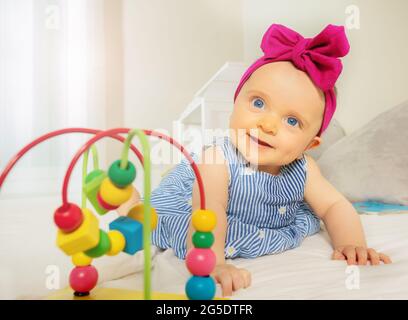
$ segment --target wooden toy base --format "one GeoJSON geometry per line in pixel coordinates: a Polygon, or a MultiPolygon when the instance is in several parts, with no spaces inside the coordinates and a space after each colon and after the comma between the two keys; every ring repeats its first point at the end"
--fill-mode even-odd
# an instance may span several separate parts
{"type": "MultiPolygon", "coordinates": [[[[110,288],[95,288],[88,296],[82,297],[78,297],[74,296],[73,291],[70,287],[66,288],[58,291],[51,295],[46,298],[48,300],[144,300],[144,292],[142,291],[122,289],[110,288]]],[[[182,294],[163,293],[157,292],[152,292],[152,300],[188,300],[186,295],[182,294]]],[[[228,300],[230,299],[224,298],[215,298],[215,300],[228,300]]]]}

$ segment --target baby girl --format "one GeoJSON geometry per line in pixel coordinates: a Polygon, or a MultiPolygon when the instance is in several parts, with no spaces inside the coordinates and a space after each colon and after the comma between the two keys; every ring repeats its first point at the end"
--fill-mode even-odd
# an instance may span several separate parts
{"type": "MultiPolygon", "coordinates": [[[[206,207],[216,213],[217,223],[214,233],[215,241],[212,248],[217,258],[217,264],[212,275],[221,286],[223,295],[231,295],[233,291],[248,287],[251,282],[250,272],[226,262],[226,258],[253,258],[264,255],[274,254],[298,247],[307,236],[317,233],[320,229],[320,221],[324,222],[333,246],[333,259],[346,260],[348,264],[366,265],[368,261],[373,265],[392,262],[389,257],[367,246],[360,219],[352,204],[323,177],[315,161],[303,152],[321,145],[321,135],[328,126],[336,108],[335,83],[342,70],[341,58],[349,52],[349,46],[343,27],[328,25],[317,37],[306,39],[296,32],[281,25],[274,24],[265,33],[261,46],[264,55],[250,66],[243,76],[235,92],[233,109],[229,126],[229,136],[217,139],[213,144],[204,148],[201,155],[192,154],[198,160],[206,194],[206,207]],[[225,161],[207,161],[216,158],[225,161]]],[[[152,244],[164,249],[171,248],[179,258],[184,259],[192,244],[193,228],[191,222],[191,213],[199,207],[199,193],[193,172],[187,160],[184,160],[165,176],[156,190],[152,194],[152,205],[158,212],[158,225],[152,234],[152,244]]]]}

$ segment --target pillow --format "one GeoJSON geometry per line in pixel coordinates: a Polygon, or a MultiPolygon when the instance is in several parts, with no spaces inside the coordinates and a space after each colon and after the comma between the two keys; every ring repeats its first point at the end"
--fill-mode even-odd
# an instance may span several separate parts
{"type": "MultiPolygon", "coordinates": [[[[70,272],[73,267],[70,257],[57,248],[55,244],[57,229],[53,222],[53,212],[60,204],[60,196],[48,197],[0,199],[0,255],[1,259],[0,270],[0,299],[38,299],[49,295],[59,288],[67,287],[70,272]],[[58,288],[53,287],[55,283],[58,288]]],[[[113,257],[104,256],[93,260],[92,264],[97,268],[99,276],[99,283],[120,278],[136,272],[142,272],[144,265],[144,255],[142,250],[132,256],[122,253],[113,257]]],[[[108,224],[117,217],[116,212],[111,212],[103,216],[98,217],[101,229],[108,230],[108,224]]],[[[151,253],[153,268],[155,255],[159,251],[153,245],[151,253]]],[[[135,290],[143,290],[143,288],[135,288],[135,290]]]]}
{"type": "Polygon", "coordinates": [[[341,125],[340,124],[336,119],[333,119],[330,123],[328,127],[323,133],[321,137],[322,141],[321,145],[316,148],[307,151],[304,153],[310,156],[315,160],[318,160],[324,152],[328,148],[333,144],[344,137],[345,136],[345,132],[341,125]]]}
{"type": "Polygon", "coordinates": [[[345,137],[333,145],[324,152],[318,161],[322,173],[330,182],[352,202],[370,200],[403,205],[408,205],[408,101],[407,101],[379,115],[367,124],[350,135],[345,137]]]}

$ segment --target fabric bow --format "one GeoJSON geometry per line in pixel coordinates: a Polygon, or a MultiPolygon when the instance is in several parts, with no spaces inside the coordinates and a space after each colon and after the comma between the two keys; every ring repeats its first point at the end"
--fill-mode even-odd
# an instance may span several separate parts
{"type": "Polygon", "coordinates": [[[350,48],[343,26],[328,25],[318,35],[313,38],[305,38],[295,31],[279,24],[272,24],[262,38],[261,48],[264,53],[263,59],[277,61],[288,60],[292,61],[297,68],[307,73],[310,77],[316,86],[325,91],[333,88],[342,70],[342,63],[339,57],[344,57],[349,52],[350,48]]]}

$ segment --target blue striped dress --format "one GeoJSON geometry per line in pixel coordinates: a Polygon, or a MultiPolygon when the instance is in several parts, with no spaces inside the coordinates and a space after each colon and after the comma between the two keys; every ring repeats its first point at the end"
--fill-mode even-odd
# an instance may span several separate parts
{"type": "MultiPolygon", "coordinates": [[[[315,233],[320,230],[320,221],[304,200],[304,188],[306,176],[306,160],[304,156],[281,168],[280,175],[274,175],[252,168],[232,143],[229,137],[220,137],[213,143],[220,146],[228,163],[229,175],[227,215],[227,228],[225,248],[225,258],[252,258],[264,255],[279,253],[299,246],[304,238],[315,233]]],[[[164,177],[158,187],[152,192],[151,201],[158,214],[158,226],[152,233],[152,243],[158,247],[164,249],[172,248],[179,259],[185,259],[186,253],[186,238],[191,217],[191,210],[192,190],[195,179],[195,175],[188,162],[185,158],[170,172],[164,177]]],[[[199,155],[192,153],[193,160],[197,160],[199,155]]]]}

